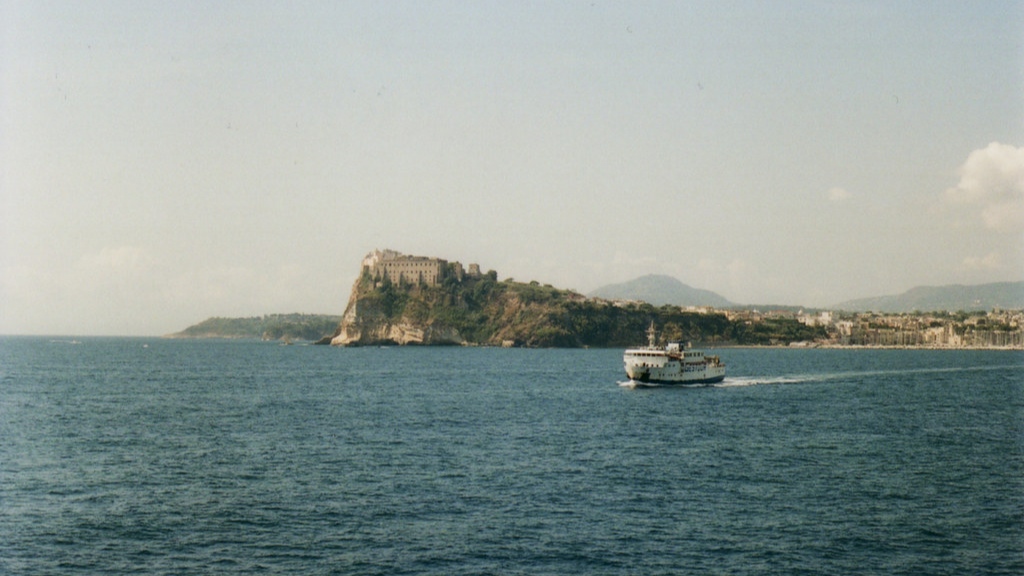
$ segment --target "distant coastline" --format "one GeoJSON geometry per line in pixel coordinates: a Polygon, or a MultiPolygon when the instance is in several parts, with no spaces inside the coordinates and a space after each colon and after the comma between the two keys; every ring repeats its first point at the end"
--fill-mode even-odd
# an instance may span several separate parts
{"type": "MultiPolygon", "coordinates": [[[[315,314],[276,314],[246,318],[211,318],[169,336],[173,338],[257,338],[265,340],[302,340],[338,346],[412,345],[587,348],[615,348],[645,342],[647,327],[654,322],[660,341],[676,341],[703,347],[753,346],[757,347],[901,349],[993,349],[1024,350],[1024,309],[1001,309],[923,312],[873,312],[809,309],[793,306],[739,306],[720,298],[729,306],[656,304],[637,298],[587,296],[534,281],[498,280],[498,272],[435,257],[407,255],[390,249],[371,251],[363,260],[342,316],[315,314]]],[[[1009,303],[1024,287],[1024,283],[1003,283],[970,287],[959,286],[915,289],[906,294],[915,296],[901,304],[929,302],[1009,303]]],[[[634,290],[660,302],[682,296],[700,301],[715,294],[691,288],[666,277],[648,276],[614,288],[613,293],[627,295],[634,290]]]]}
{"type": "MultiPolygon", "coordinates": [[[[730,322],[754,328],[767,325],[815,328],[819,337],[812,339],[766,337],[762,342],[739,342],[720,339],[708,341],[698,339],[692,343],[711,348],[772,348],[807,349],[811,348],[876,350],[880,349],[959,350],[1024,350],[1024,311],[979,312],[950,314],[945,312],[904,314],[848,313],[822,312],[811,314],[782,310],[763,312],[747,310],[717,310],[706,308],[688,312],[691,318],[722,316],[730,322]]],[[[321,314],[271,314],[263,316],[239,318],[214,317],[164,337],[182,339],[251,339],[313,342],[327,344],[339,333],[342,316],[321,314]]],[[[678,315],[687,312],[674,307],[654,307],[641,303],[614,303],[598,300],[598,307],[634,308],[651,317],[670,315],[674,308],[678,315]]],[[[444,345],[484,346],[524,345],[523,341],[449,343],[444,345]]],[[[574,346],[563,344],[557,347],[576,347],[613,348],[623,346],[622,342],[603,344],[593,342],[574,346]]],[[[585,307],[577,307],[575,312],[584,317],[595,312],[585,307]]],[[[550,325],[532,327],[536,330],[552,330],[550,325]]]]}
{"type": "Polygon", "coordinates": [[[260,316],[234,318],[212,317],[176,333],[165,335],[164,338],[181,339],[250,339],[296,341],[316,341],[331,333],[341,320],[341,316],[333,315],[292,313],[294,314],[272,314],[260,316]]]}

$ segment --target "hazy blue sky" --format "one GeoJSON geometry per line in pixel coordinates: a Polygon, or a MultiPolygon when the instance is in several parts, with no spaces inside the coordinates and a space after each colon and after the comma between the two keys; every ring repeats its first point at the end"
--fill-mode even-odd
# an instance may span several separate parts
{"type": "Polygon", "coordinates": [[[901,292],[914,286],[1024,279],[1024,2],[208,2],[57,2],[0,0],[0,333],[163,335],[211,316],[244,316],[278,312],[342,313],[362,255],[377,247],[474,263],[518,280],[535,280],[584,292],[649,273],[666,274],[739,302],[827,305],[851,298],[901,292]]]}

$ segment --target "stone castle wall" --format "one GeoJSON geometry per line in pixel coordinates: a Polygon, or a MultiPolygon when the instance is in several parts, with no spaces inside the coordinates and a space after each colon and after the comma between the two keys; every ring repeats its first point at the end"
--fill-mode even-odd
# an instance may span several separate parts
{"type": "Polygon", "coordinates": [[[397,284],[401,283],[418,284],[422,283],[431,286],[438,286],[451,273],[456,280],[461,282],[466,276],[474,278],[480,277],[479,264],[469,264],[469,274],[465,273],[461,263],[455,262],[450,266],[446,260],[437,258],[405,255],[393,250],[376,250],[366,256],[363,261],[363,269],[369,273],[373,279],[380,281],[386,277],[391,282],[397,284]]]}

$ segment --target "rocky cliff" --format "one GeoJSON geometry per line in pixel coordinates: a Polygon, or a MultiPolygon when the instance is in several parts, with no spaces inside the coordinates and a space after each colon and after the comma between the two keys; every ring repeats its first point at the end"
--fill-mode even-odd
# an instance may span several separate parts
{"type": "Polygon", "coordinates": [[[347,346],[389,344],[454,345],[466,344],[466,340],[455,327],[420,317],[404,310],[397,311],[388,309],[382,306],[379,298],[375,298],[372,290],[368,290],[358,282],[354,288],[344,315],[331,341],[332,345],[347,346]]]}
{"type": "Polygon", "coordinates": [[[493,275],[459,280],[452,278],[439,285],[392,283],[388,278],[376,279],[364,274],[353,287],[345,313],[330,344],[344,346],[390,344],[455,345],[574,345],[574,342],[554,342],[549,324],[556,302],[585,298],[580,295],[544,287],[507,282],[497,282],[493,275]]]}

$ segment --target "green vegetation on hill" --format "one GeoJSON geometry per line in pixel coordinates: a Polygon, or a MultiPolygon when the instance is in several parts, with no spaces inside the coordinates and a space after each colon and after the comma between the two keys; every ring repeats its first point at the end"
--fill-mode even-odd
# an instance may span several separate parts
{"type": "MultiPolygon", "coordinates": [[[[614,304],[605,300],[587,298],[577,293],[531,282],[497,281],[494,272],[477,279],[447,280],[437,287],[420,284],[394,284],[386,280],[375,282],[367,275],[362,277],[354,288],[353,299],[359,322],[365,326],[403,323],[425,329],[454,329],[468,344],[495,345],[511,342],[518,346],[537,347],[623,347],[647,342],[645,332],[653,320],[663,341],[691,342],[696,345],[764,345],[816,339],[825,335],[824,329],[806,326],[792,319],[777,319],[758,325],[731,321],[722,313],[703,314],[668,305],[658,307],[645,303],[614,304]]],[[[383,343],[362,340],[361,344],[383,343]]]]}
{"type": "Polygon", "coordinates": [[[341,319],[340,315],[294,314],[275,314],[243,318],[225,318],[217,317],[211,318],[169,336],[175,338],[254,338],[268,340],[307,340],[314,341],[332,333],[341,319]]]}

